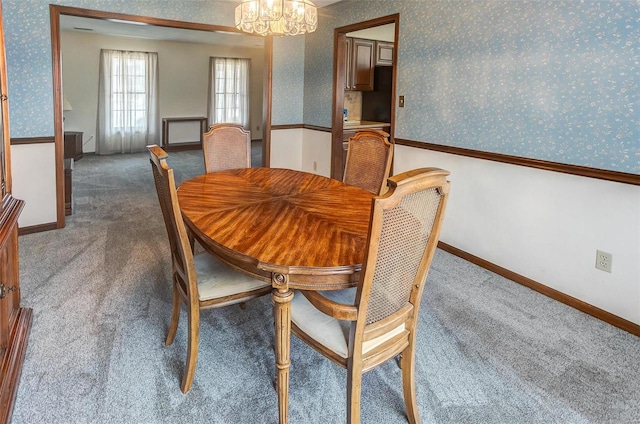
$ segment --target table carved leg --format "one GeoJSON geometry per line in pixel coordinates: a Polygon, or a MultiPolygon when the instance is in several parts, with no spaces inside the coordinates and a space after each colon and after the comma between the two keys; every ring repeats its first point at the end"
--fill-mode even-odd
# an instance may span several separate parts
{"type": "Polygon", "coordinates": [[[290,344],[291,324],[290,307],[294,292],[288,288],[288,276],[283,274],[274,273],[272,277],[272,284],[273,288],[272,295],[275,332],[275,340],[276,370],[277,374],[276,378],[277,386],[279,413],[279,424],[286,424],[288,419],[289,372],[290,362],[290,344]]]}

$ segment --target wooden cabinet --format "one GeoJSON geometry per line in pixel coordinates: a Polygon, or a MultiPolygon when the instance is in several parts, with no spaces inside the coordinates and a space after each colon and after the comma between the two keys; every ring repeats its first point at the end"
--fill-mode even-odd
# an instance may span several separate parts
{"type": "Polygon", "coordinates": [[[64,134],[64,158],[67,159],[71,158],[75,160],[80,160],[83,156],[83,132],[65,131],[64,134]]]}
{"type": "Polygon", "coordinates": [[[2,177],[1,187],[0,222],[0,424],[8,423],[10,420],[23,362],[25,357],[27,340],[32,320],[32,309],[20,307],[21,296],[19,280],[18,243],[18,218],[24,206],[24,202],[11,196],[11,184],[9,123],[5,53],[2,20],[2,4],[0,0],[0,128],[0,173],[2,177]]]}
{"type": "Polygon", "coordinates": [[[73,198],[72,177],[74,162],[74,158],[65,158],[64,161],[64,189],[65,211],[66,216],[73,214],[73,198]]]}
{"type": "Polygon", "coordinates": [[[375,66],[393,66],[394,43],[390,42],[376,41],[375,44],[375,66]]]}
{"type": "Polygon", "coordinates": [[[374,91],[374,70],[375,66],[393,66],[394,42],[377,41],[365,39],[346,37],[345,42],[345,62],[346,66],[345,79],[345,90],[350,91],[374,91]]]}
{"type": "Polygon", "coordinates": [[[346,90],[355,91],[372,91],[374,87],[374,50],[375,42],[371,40],[347,37],[346,42],[346,53],[347,57],[345,62],[347,67],[345,80],[346,90]]]}
{"type": "Polygon", "coordinates": [[[74,161],[80,160],[83,156],[83,132],[71,131],[64,131],[64,190],[65,212],[65,216],[71,215],[73,212],[72,189],[72,176],[74,161]]]}
{"type": "Polygon", "coordinates": [[[20,295],[18,249],[18,217],[24,205],[23,201],[17,200],[8,194],[3,197],[0,213],[0,423],[9,423],[23,362],[25,357],[27,340],[32,321],[32,310],[20,307],[20,295]]]}
{"type": "Polygon", "coordinates": [[[373,60],[374,56],[374,41],[368,40],[353,38],[352,69],[353,74],[352,85],[354,91],[372,91],[374,84],[374,64],[373,60]]]}

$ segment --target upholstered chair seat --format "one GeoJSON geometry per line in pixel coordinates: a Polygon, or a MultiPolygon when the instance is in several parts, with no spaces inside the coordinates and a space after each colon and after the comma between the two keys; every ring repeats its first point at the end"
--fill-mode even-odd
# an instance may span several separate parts
{"type": "Polygon", "coordinates": [[[236,271],[208,253],[205,252],[194,255],[194,260],[198,283],[198,296],[200,301],[204,301],[223,298],[242,292],[247,292],[266,287],[271,286],[267,283],[253,278],[236,271]]]}
{"type": "MultiPolygon", "coordinates": [[[[312,305],[302,292],[298,291],[294,295],[291,305],[291,319],[293,323],[310,337],[331,350],[343,358],[348,358],[348,343],[351,321],[340,320],[325,314],[312,305]]],[[[324,297],[339,304],[353,305],[355,300],[356,292],[356,288],[321,292],[324,297]]]]}

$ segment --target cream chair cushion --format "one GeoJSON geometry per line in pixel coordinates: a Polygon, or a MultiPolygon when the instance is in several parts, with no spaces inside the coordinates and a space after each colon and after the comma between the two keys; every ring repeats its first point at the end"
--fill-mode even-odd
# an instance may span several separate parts
{"type": "Polygon", "coordinates": [[[250,277],[236,271],[208,253],[205,252],[194,255],[194,259],[198,282],[199,301],[203,301],[223,297],[253,290],[261,287],[270,286],[270,284],[250,277]]]}
{"type": "MultiPolygon", "coordinates": [[[[296,293],[291,304],[291,319],[301,330],[313,339],[325,346],[343,358],[348,358],[348,344],[351,322],[336,319],[329,316],[320,311],[312,305],[302,293],[296,293]]],[[[376,338],[363,342],[362,349],[366,353],[392,338],[406,331],[403,323],[390,331],[376,338]]],[[[356,288],[343,290],[322,292],[322,295],[331,300],[339,303],[353,305],[355,301],[356,288]]]]}
{"type": "MultiPolygon", "coordinates": [[[[305,333],[343,358],[348,358],[348,343],[351,321],[346,321],[338,320],[327,315],[320,311],[311,304],[302,293],[296,292],[291,304],[291,319],[293,323],[305,333]]],[[[356,288],[342,290],[326,291],[321,292],[322,295],[329,299],[338,303],[353,305],[355,300],[356,288]]]]}

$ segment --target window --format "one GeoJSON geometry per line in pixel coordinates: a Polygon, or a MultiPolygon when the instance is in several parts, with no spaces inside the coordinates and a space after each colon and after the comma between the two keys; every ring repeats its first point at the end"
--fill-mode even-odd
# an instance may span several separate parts
{"type": "Polygon", "coordinates": [[[120,52],[120,54],[113,57],[111,68],[112,87],[111,96],[111,111],[113,127],[123,132],[127,128],[137,131],[144,131],[146,127],[147,106],[146,75],[146,62],[144,57],[140,57],[140,53],[120,52]]]}
{"type": "Polygon", "coordinates": [[[101,50],[99,89],[98,124],[96,150],[97,154],[127,153],[139,151],[144,151],[146,145],[158,143],[157,139],[159,122],[157,93],[158,89],[157,66],[157,53],[121,51],[115,50],[101,50]]]}
{"type": "Polygon", "coordinates": [[[209,124],[224,123],[238,123],[249,129],[249,81],[250,59],[244,59],[212,57],[210,63],[210,84],[209,107],[209,124]]]}

